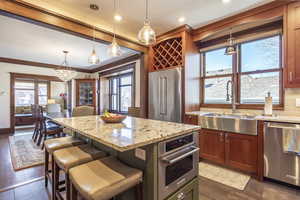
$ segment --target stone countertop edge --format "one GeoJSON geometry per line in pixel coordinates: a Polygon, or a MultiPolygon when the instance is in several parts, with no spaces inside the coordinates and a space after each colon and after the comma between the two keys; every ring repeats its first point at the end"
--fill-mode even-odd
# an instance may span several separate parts
{"type": "MultiPolygon", "coordinates": [[[[292,123],[299,123],[300,125],[300,116],[290,116],[286,115],[270,116],[256,115],[255,119],[257,120],[264,121],[275,122],[292,123]]],[[[189,112],[184,113],[188,115],[201,116],[205,114],[212,113],[216,113],[218,112],[214,112],[198,111],[193,111],[189,112]]]]}
{"type": "Polygon", "coordinates": [[[156,143],[171,139],[172,138],[187,134],[193,132],[201,130],[201,126],[190,126],[193,127],[193,128],[166,136],[165,137],[157,138],[136,144],[129,145],[125,146],[119,146],[96,137],[83,132],[84,131],[78,130],[68,125],[63,123],[64,122],[59,121],[59,119],[65,119],[63,118],[57,118],[51,120],[57,123],[64,127],[68,128],[84,136],[109,147],[120,152],[124,152],[130,150],[156,143]]]}

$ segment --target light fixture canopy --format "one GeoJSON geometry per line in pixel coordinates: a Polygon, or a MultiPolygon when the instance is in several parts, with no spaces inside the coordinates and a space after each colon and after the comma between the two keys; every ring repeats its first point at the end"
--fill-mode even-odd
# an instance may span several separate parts
{"type": "Polygon", "coordinates": [[[227,55],[232,55],[236,53],[237,51],[236,52],[236,47],[234,39],[232,36],[232,33],[230,29],[230,38],[226,41],[228,42],[228,46],[226,47],[225,52],[224,54],[227,55]]]}
{"type": "Polygon", "coordinates": [[[55,70],[58,78],[65,82],[66,82],[73,79],[77,74],[77,72],[71,69],[68,64],[67,59],[67,54],[70,52],[66,51],[63,51],[63,52],[65,55],[64,62],[63,60],[62,67],[60,68],[55,70]]]}
{"type": "Polygon", "coordinates": [[[100,60],[96,52],[95,47],[95,27],[93,27],[93,47],[92,52],[88,59],[88,63],[93,64],[91,65],[99,64],[100,62],[100,60]]]}
{"type": "Polygon", "coordinates": [[[150,45],[155,43],[156,41],[156,36],[155,31],[151,28],[150,24],[149,15],[149,9],[148,0],[146,0],[146,17],[144,22],[144,26],[141,29],[138,34],[138,40],[142,43],[146,45],[150,45]]]}

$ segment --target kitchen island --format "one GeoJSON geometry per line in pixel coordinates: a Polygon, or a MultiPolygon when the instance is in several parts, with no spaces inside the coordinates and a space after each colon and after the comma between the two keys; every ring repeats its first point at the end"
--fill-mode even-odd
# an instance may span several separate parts
{"type": "MultiPolygon", "coordinates": [[[[52,120],[57,123],[72,130],[82,136],[88,139],[92,144],[101,149],[116,157],[123,162],[132,167],[138,168],[144,172],[143,182],[144,194],[144,200],[158,200],[173,199],[198,200],[198,156],[198,132],[201,127],[190,125],[139,118],[127,117],[122,123],[114,124],[104,123],[99,116],[86,116],[84,117],[62,118],[53,118],[52,120]]],[[[118,200],[133,199],[133,191],[129,191],[117,197],[118,200]]]]}

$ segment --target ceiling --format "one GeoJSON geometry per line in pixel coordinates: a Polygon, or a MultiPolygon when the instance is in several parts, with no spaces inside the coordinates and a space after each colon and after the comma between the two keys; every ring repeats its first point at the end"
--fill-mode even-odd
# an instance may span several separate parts
{"type": "Polygon", "coordinates": [[[107,55],[107,44],[100,43],[66,33],[54,30],[5,16],[0,16],[0,28],[1,26],[0,36],[1,40],[0,45],[0,57],[10,58],[56,65],[62,64],[64,57],[62,51],[65,50],[69,51],[68,59],[69,65],[76,68],[91,69],[129,56],[138,53],[126,48],[122,48],[123,54],[121,57],[112,58],[107,55]],[[91,66],[88,62],[88,58],[91,53],[93,44],[94,45],[102,63],[96,66],[91,66]]]}
{"type": "MultiPolygon", "coordinates": [[[[149,0],[150,8],[151,24],[158,35],[184,24],[187,24],[194,28],[196,28],[209,23],[244,11],[251,8],[273,1],[274,0],[231,0],[227,3],[225,3],[221,0],[149,0]],[[178,17],[184,17],[187,19],[183,22],[178,22],[178,17]]],[[[112,31],[113,15],[113,0],[57,0],[53,1],[35,0],[22,0],[24,1],[55,12],[81,21],[89,24],[94,25],[98,28],[113,32],[112,31]],[[88,8],[91,3],[97,4],[101,9],[98,11],[93,11],[88,8]]],[[[137,41],[136,35],[143,24],[145,9],[145,0],[117,0],[119,6],[118,12],[123,16],[123,20],[117,25],[117,34],[129,39],[137,41]]]]}

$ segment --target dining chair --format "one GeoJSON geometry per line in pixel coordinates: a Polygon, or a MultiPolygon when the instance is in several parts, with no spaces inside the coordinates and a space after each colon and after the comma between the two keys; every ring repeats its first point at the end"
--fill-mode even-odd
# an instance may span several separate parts
{"type": "Polygon", "coordinates": [[[39,138],[37,144],[38,146],[42,144],[42,150],[44,147],[44,142],[47,140],[48,136],[59,137],[60,137],[62,132],[62,128],[58,125],[52,122],[46,120],[45,116],[44,115],[44,111],[42,106],[38,106],[37,114],[40,122],[40,131],[39,138]]]}
{"type": "Polygon", "coordinates": [[[83,116],[87,116],[96,114],[95,113],[95,108],[91,106],[78,106],[74,108],[72,112],[72,117],[83,116]]]}

